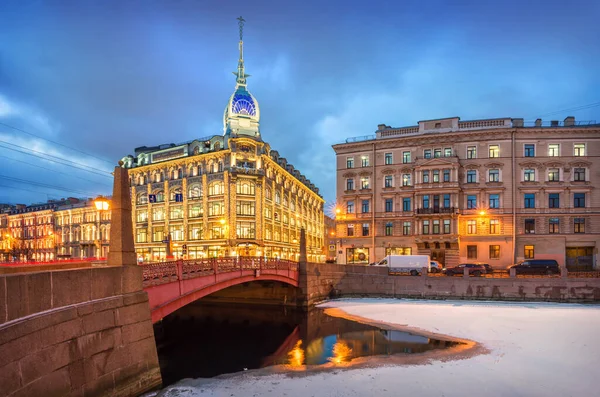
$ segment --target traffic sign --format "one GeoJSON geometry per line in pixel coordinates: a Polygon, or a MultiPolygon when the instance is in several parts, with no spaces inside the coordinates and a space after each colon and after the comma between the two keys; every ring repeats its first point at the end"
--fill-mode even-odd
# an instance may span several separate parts
{"type": "Polygon", "coordinates": [[[168,238],[167,240],[162,240],[163,243],[169,243],[169,242],[168,238]]]}

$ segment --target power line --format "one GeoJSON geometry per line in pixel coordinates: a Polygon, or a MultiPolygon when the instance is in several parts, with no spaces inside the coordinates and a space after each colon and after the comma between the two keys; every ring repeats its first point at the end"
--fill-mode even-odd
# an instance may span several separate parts
{"type": "Polygon", "coordinates": [[[96,172],[96,170],[92,167],[68,160],[67,160],[41,152],[4,141],[0,140],[0,142],[13,146],[17,147],[25,150],[20,150],[5,146],[0,143],[0,147],[1,147],[21,153],[63,165],[69,166],[75,168],[95,174],[100,175],[106,177],[112,178],[111,173],[107,171],[101,171],[105,173],[96,172]],[[30,153],[31,152],[38,153],[51,158],[44,157],[30,153]],[[52,158],[56,159],[57,160],[50,159],[52,158]]]}
{"type": "Polygon", "coordinates": [[[110,186],[110,184],[105,182],[99,182],[88,179],[75,175],[64,172],[53,170],[51,170],[45,167],[38,165],[33,164],[28,162],[0,155],[0,157],[8,159],[14,161],[26,164],[26,165],[39,168],[50,171],[54,173],[65,175],[74,178],[80,179],[89,182],[103,185],[104,186],[110,186]]]}
{"type": "MultiPolygon", "coordinates": [[[[577,106],[565,109],[554,111],[536,116],[534,116],[539,118],[553,115],[567,112],[571,112],[588,109],[600,106],[600,102],[594,102],[596,103],[592,103],[584,105],[577,106]]],[[[533,117],[528,117],[531,118],[533,117]]]]}
{"type": "Polygon", "coordinates": [[[4,185],[0,184],[0,187],[10,189],[21,190],[35,193],[42,194],[46,194],[44,195],[49,196],[53,194],[51,194],[45,191],[38,191],[24,188],[16,187],[17,186],[4,185]]]}
{"type": "Polygon", "coordinates": [[[49,188],[55,190],[59,190],[72,193],[87,195],[91,193],[75,189],[62,187],[44,183],[33,181],[2,175],[0,175],[0,179],[4,179],[10,181],[18,183],[24,183],[33,186],[49,188]]]}
{"type": "Polygon", "coordinates": [[[12,129],[46,141],[51,143],[68,149],[97,159],[108,163],[112,165],[113,162],[90,154],[74,148],[68,146],[60,143],[40,136],[10,125],[0,121],[0,124],[12,129]]]}

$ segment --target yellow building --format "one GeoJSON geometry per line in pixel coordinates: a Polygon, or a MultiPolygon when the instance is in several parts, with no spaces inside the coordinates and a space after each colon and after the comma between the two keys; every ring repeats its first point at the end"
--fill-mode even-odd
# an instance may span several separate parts
{"type": "Polygon", "coordinates": [[[224,129],[223,134],[195,140],[178,145],[172,144],[135,148],[135,154],[122,158],[123,166],[129,169],[136,248],[140,260],[161,260],[168,256],[193,258],[244,255],[298,259],[300,228],[306,229],[308,261],[325,261],[323,207],[324,201],[316,187],[263,140],[259,130],[260,111],[257,101],[247,89],[244,67],[242,37],[240,33],[238,70],[236,74],[236,87],[227,104],[223,117],[224,129]]]}

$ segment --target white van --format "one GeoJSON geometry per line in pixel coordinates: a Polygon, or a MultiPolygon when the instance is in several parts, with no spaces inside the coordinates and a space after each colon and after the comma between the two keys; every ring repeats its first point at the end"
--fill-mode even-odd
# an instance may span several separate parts
{"type": "Polygon", "coordinates": [[[414,276],[420,275],[424,267],[430,270],[430,257],[427,255],[388,255],[374,266],[387,266],[390,272],[407,272],[414,276]]]}

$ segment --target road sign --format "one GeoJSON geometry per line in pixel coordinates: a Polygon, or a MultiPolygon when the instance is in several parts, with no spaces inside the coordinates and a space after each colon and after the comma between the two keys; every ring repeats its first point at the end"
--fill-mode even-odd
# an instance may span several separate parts
{"type": "Polygon", "coordinates": [[[167,238],[166,240],[162,240],[163,243],[169,243],[169,241],[167,238]]]}

